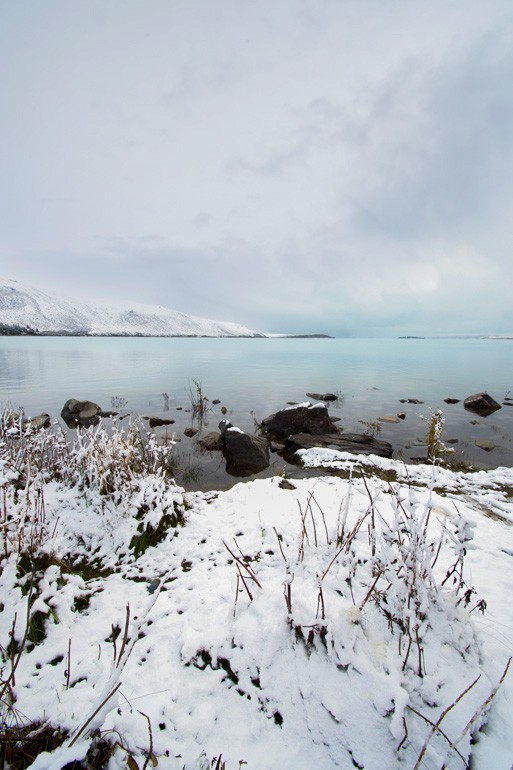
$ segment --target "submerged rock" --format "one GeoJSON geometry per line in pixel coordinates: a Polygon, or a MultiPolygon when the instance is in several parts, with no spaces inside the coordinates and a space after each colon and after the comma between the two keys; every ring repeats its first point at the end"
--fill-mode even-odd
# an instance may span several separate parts
{"type": "Polygon", "coordinates": [[[380,422],[393,424],[395,423],[399,423],[402,419],[397,416],[387,415],[383,416],[380,416],[378,419],[380,422]]]}
{"type": "Polygon", "coordinates": [[[216,432],[209,432],[200,438],[197,443],[200,448],[205,451],[221,451],[223,448],[223,442],[221,434],[216,432]]]}
{"type": "Polygon", "coordinates": [[[171,419],[164,418],[160,418],[155,416],[151,416],[143,418],[149,420],[149,427],[152,428],[170,425],[174,423],[175,421],[171,419]]]}
{"type": "Polygon", "coordinates": [[[278,438],[284,438],[297,433],[306,433],[316,435],[336,432],[336,427],[330,417],[326,406],[320,403],[312,405],[308,403],[287,408],[270,415],[262,420],[261,428],[263,432],[278,438]]]}
{"type": "Polygon", "coordinates": [[[338,397],[336,394],[330,393],[321,394],[317,393],[306,393],[306,396],[316,401],[326,401],[330,402],[337,401],[338,397]]]}
{"type": "Polygon", "coordinates": [[[456,404],[460,402],[460,399],[448,397],[444,399],[444,402],[448,404],[456,404]]]}
{"type": "Polygon", "coordinates": [[[467,397],[464,401],[464,409],[475,412],[484,417],[488,416],[501,408],[501,405],[496,401],[486,392],[480,392],[467,397]]]}
{"type": "Polygon", "coordinates": [[[84,427],[88,427],[92,425],[96,425],[100,420],[101,408],[98,404],[90,401],[79,401],[75,399],[69,399],[65,404],[61,412],[61,417],[69,428],[80,426],[84,427]]]}
{"type": "Polygon", "coordinates": [[[496,443],[495,445],[492,441],[486,440],[481,440],[481,439],[474,442],[477,447],[482,449],[485,451],[489,452],[496,448],[496,443]]]}

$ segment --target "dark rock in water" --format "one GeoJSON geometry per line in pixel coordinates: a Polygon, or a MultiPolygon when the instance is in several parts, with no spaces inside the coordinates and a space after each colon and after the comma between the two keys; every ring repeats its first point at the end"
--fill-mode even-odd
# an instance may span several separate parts
{"type": "Polygon", "coordinates": [[[338,400],[338,396],[332,393],[321,394],[317,393],[306,393],[306,396],[316,401],[325,401],[332,402],[338,400]]]}
{"type": "Polygon", "coordinates": [[[445,441],[446,444],[454,444],[459,443],[459,439],[457,438],[450,438],[445,441]]]}
{"type": "Polygon", "coordinates": [[[501,408],[501,405],[496,402],[487,392],[479,392],[464,399],[464,408],[468,410],[479,414],[484,417],[488,416],[501,408]]]}
{"type": "Polygon", "coordinates": [[[223,451],[226,461],[226,471],[229,475],[238,476],[248,476],[266,469],[269,465],[269,449],[267,441],[262,437],[252,436],[235,427],[229,421],[223,420],[219,425],[223,443],[223,451]]]}
{"type": "Polygon", "coordinates": [[[319,447],[326,448],[330,448],[355,454],[362,454],[367,455],[374,454],[379,456],[388,458],[392,457],[393,451],[392,445],[388,442],[379,440],[368,434],[337,433],[333,434],[317,435],[302,433],[291,436],[285,440],[285,446],[287,453],[293,453],[301,449],[306,449],[319,447]]]}
{"type": "Polygon", "coordinates": [[[222,437],[219,433],[215,432],[210,432],[200,438],[197,443],[200,448],[205,451],[221,451],[223,448],[223,442],[222,437]]]}
{"type": "Polygon", "coordinates": [[[448,404],[456,404],[460,402],[460,399],[454,398],[449,398],[451,397],[443,399],[445,400],[443,401],[448,404]]]}
{"type": "Polygon", "coordinates": [[[143,418],[149,420],[149,427],[152,428],[170,425],[174,424],[175,420],[165,418],[161,418],[153,416],[143,418]]]}
{"type": "Polygon", "coordinates": [[[23,420],[23,426],[30,426],[32,429],[37,430],[44,428],[49,427],[51,423],[50,415],[46,413],[40,413],[42,414],[32,417],[23,420]]]}
{"type": "Polygon", "coordinates": [[[101,410],[100,413],[100,417],[105,418],[111,418],[116,416],[120,413],[119,412],[110,410],[101,410]]]}
{"type": "Polygon", "coordinates": [[[88,427],[92,425],[96,425],[100,419],[101,407],[95,403],[90,401],[79,401],[75,399],[69,399],[65,404],[61,412],[61,417],[69,428],[80,426],[83,427],[88,427]]]}
{"type": "Polygon", "coordinates": [[[222,402],[218,399],[213,399],[211,403],[214,405],[216,405],[222,402]]]}
{"type": "Polygon", "coordinates": [[[227,412],[228,411],[226,407],[224,406],[222,406],[220,410],[223,415],[225,415],[227,412]]]}
{"type": "Polygon", "coordinates": [[[398,413],[397,416],[400,420],[405,420],[406,416],[406,414],[404,413],[398,413]]]}
{"type": "Polygon", "coordinates": [[[191,438],[195,436],[198,432],[199,431],[193,428],[189,427],[184,430],[184,435],[191,438]]]}
{"type": "Polygon", "coordinates": [[[400,399],[400,403],[405,403],[417,405],[423,404],[424,402],[418,399],[414,398],[406,398],[404,399],[400,399]]]}
{"type": "Polygon", "coordinates": [[[278,438],[284,438],[297,433],[308,433],[314,435],[332,433],[336,433],[336,427],[333,423],[324,404],[318,404],[312,405],[308,404],[287,408],[277,412],[265,418],[261,424],[262,431],[278,438]]]}

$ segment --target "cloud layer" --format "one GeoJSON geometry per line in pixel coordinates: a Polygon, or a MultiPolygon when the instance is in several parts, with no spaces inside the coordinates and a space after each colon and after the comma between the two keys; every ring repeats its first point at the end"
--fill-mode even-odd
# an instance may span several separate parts
{"type": "Polygon", "coordinates": [[[294,0],[251,2],[247,0],[147,0],[94,0],[80,5],[54,0],[35,6],[9,0],[0,7],[0,92],[4,113],[0,126],[0,204],[4,221],[0,236],[0,264],[3,275],[84,298],[128,299],[163,304],[189,313],[237,321],[263,331],[322,332],[345,335],[445,334],[513,331],[509,293],[513,284],[511,212],[513,205],[513,11],[510,0],[464,1],[294,0]]]}

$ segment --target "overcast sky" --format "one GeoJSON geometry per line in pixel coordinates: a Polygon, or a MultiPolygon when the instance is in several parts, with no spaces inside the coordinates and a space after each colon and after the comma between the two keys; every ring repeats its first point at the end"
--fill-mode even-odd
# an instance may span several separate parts
{"type": "Polygon", "coordinates": [[[513,2],[507,0],[69,0],[0,0],[0,275],[80,299],[118,299],[160,304],[204,317],[240,322],[260,331],[319,332],[350,336],[513,332],[513,2]]]}

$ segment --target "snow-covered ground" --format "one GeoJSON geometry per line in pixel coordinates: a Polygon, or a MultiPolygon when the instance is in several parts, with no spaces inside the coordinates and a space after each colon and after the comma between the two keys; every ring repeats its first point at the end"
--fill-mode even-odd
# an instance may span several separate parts
{"type": "Polygon", "coordinates": [[[94,335],[195,336],[223,337],[238,336],[248,337],[265,336],[236,323],[210,320],[189,315],[165,307],[134,303],[86,304],[73,299],[54,296],[12,280],[0,280],[0,324],[10,327],[19,327],[42,333],[62,333],[94,335]]]}
{"type": "Polygon", "coordinates": [[[13,666],[8,650],[21,650],[14,678],[2,692],[4,731],[15,712],[22,724],[48,723],[63,730],[62,746],[40,754],[31,768],[60,768],[73,759],[82,760],[101,735],[114,747],[108,768],[143,767],[195,770],[211,768],[262,770],[464,768],[510,770],[513,762],[513,672],[504,675],[513,647],[512,565],[513,470],[504,468],[473,474],[454,473],[431,466],[405,466],[397,461],[352,456],[327,450],[309,450],[302,455],[305,464],[337,466],[345,477],[327,476],[287,481],[280,477],[238,484],[226,492],[184,493],[155,467],[121,472],[133,444],[120,434],[109,440],[97,431],[93,448],[85,441],[69,455],[55,447],[50,463],[40,451],[48,439],[30,438],[42,472],[26,470],[12,433],[5,432],[0,471],[3,496],[0,635],[5,683],[13,666]],[[23,645],[28,615],[30,634],[23,645]]]}

